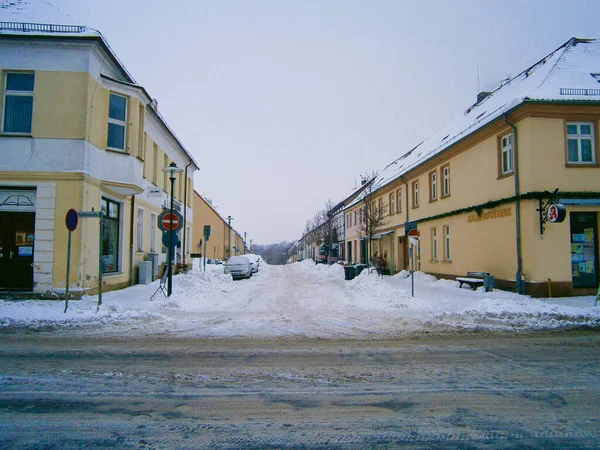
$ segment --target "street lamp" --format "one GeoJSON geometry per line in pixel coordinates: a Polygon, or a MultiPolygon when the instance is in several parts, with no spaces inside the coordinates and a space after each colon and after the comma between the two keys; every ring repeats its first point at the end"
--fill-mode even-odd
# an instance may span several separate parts
{"type": "Polygon", "coordinates": [[[183,169],[177,167],[173,161],[168,167],[161,169],[165,172],[170,174],[171,189],[170,210],[170,228],[169,232],[168,261],[168,274],[167,297],[170,297],[172,290],[172,276],[173,254],[173,221],[172,223],[173,215],[173,195],[175,178],[175,174],[179,172],[183,172],[183,169]]]}
{"type": "Polygon", "coordinates": [[[229,230],[228,235],[228,257],[232,256],[231,255],[231,222],[233,219],[230,215],[227,217],[229,230]]]}

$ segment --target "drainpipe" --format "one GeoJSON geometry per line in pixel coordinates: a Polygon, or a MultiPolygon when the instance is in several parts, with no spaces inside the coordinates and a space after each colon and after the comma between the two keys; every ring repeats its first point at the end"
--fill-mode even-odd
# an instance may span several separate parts
{"type": "Polygon", "coordinates": [[[518,138],[516,126],[508,120],[508,114],[505,113],[503,116],[505,123],[511,127],[513,140],[514,168],[514,192],[516,199],[515,209],[516,241],[517,262],[516,283],[517,293],[524,294],[524,284],[522,278],[522,252],[520,218],[520,202],[519,195],[520,197],[518,154],[518,138]]]}
{"type": "Polygon", "coordinates": [[[188,193],[187,184],[188,179],[187,174],[188,167],[192,164],[191,160],[185,167],[184,174],[185,178],[184,183],[184,202],[183,200],[184,206],[183,234],[182,253],[183,260],[182,262],[185,266],[186,260],[186,234],[187,226],[186,228],[187,206],[187,191],[188,193]]]}
{"type": "Polygon", "coordinates": [[[135,194],[133,194],[131,200],[130,226],[130,281],[129,285],[133,287],[134,281],[134,229],[135,207],[135,194]]]}
{"type": "MultiPolygon", "coordinates": [[[[403,178],[401,175],[399,178],[402,183],[404,183],[405,187],[405,193],[406,209],[405,207],[406,212],[406,216],[405,225],[409,220],[409,188],[407,183],[403,178]]],[[[408,264],[406,260],[404,264],[408,264]]],[[[404,253],[403,259],[406,255],[404,253]]],[[[405,235],[406,233],[406,229],[405,230],[405,235]]],[[[406,224],[405,227],[406,228],[406,224]]]]}

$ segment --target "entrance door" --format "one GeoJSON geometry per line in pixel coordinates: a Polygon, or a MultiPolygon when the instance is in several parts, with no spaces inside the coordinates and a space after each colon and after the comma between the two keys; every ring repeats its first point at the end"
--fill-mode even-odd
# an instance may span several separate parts
{"type": "Polygon", "coordinates": [[[574,288],[594,288],[598,286],[598,242],[597,213],[593,212],[585,213],[576,213],[574,212],[570,214],[571,235],[571,254],[572,280],[574,288]]]}
{"type": "Polygon", "coordinates": [[[22,212],[0,212],[0,289],[7,290],[33,290],[33,259],[34,237],[34,213],[22,212]]]}
{"type": "Polygon", "coordinates": [[[399,237],[398,240],[398,266],[397,266],[399,270],[408,270],[408,258],[407,239],[404,237],[399,237]]]}
{"type": "Polygon", "coordinates": [[[367,243],[366,239],[362,239],[360,242],[360,259],[362,264],[367,264],[367,243]]]}

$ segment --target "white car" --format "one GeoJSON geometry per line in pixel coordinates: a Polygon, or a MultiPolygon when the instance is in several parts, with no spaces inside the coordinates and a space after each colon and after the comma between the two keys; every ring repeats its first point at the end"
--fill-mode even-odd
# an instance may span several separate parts
{"type": "Polygon", "coordinates": [[[231,274],[233,279],[248,278],[252,277],[252,265],[249,259],[245,256],[234,256],[229,258],[224,267],[224,274],[231,274]]]}
{"type": "Polygon", "coordinates": [[[247,257],[250,261],[252,266],[252,272],[254,273],[258,272],[259,267],[261,259],[262,258],[258,255],[252,254],[247,254],[243,256],[247,257]]]}

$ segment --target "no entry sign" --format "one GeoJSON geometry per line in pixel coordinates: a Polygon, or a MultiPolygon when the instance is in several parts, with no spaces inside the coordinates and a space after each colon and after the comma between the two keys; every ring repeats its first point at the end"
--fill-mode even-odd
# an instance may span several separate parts
{"type": "Polygon", "coordinates": [[[163,227],[167,230],[171,230],[175,229],[179,225],[179,221],[178,217],[174,214],[173,215],[169,214],[167,214],[162,218],[162,223],[163,227]]]}
{"type": "Polygon", "coordinates": [[[416,228],[408,231],[407,235],[410,241],[413,245],[418,245],[419,243],[419,238],[420,234],[418,230],[416,228]]]}
{"type": "Polygon", "coordinates": [[[173,231],[178,232],[183,226],[183,217],[179,212],[174,210],[172,215],[169,210],[165,210],[158,216],[158,224],[159,228],[163,231],[173,231]]]}

